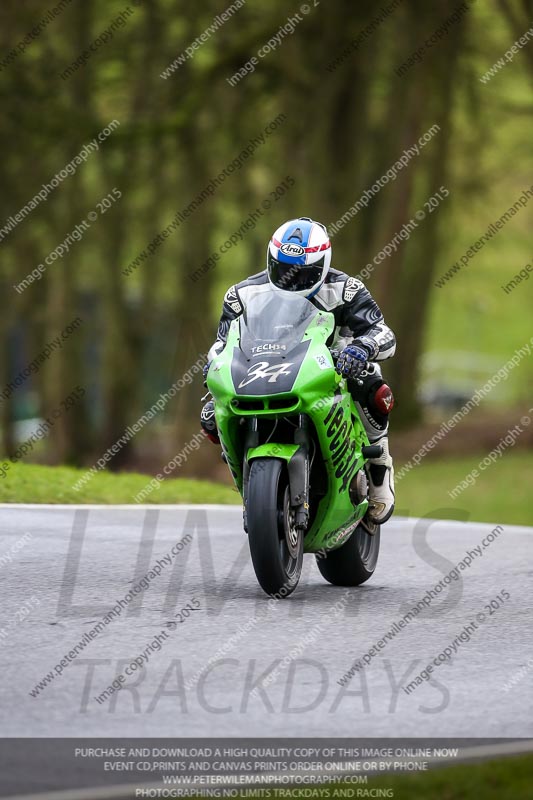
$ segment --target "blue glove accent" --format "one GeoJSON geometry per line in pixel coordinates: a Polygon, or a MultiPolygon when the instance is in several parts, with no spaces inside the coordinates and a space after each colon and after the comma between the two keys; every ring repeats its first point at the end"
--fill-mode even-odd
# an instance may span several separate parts
{"type": "Polygon", "coordinates": [[[368,353],[366,349],[354,344],[348,346],[341,352],[337,361],[336,368],[337,372],[347,378],[357,378],[366,368],[368,360],[368,353]]]}

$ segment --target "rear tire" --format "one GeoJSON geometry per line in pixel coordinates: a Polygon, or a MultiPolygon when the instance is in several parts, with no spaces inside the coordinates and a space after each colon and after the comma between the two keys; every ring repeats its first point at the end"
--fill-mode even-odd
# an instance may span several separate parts
{"type": "Polygon", "coordinates": [[[347,541],[338,549],[328,552],[324,556],[316,558],[319,571],[328,582],[336,586],[357,586],[368,580],[373,574],[376,568],[380,544],[380,527],[376,526],[375,533],[369,534],[360,523],[357,528],[347,541]]]}
{"type": "Polygon", "coordinates": [[[290,508],[289,480],[285,462],[278,459],[268,458],[258,458],[253,461],[250,470],[247,492],[247,507],[248,537],[253,566],[259,584],[267,594],[285,598],[294,591],[300,578],[303,559],[303,531],[294,529],[293,524],[293,515],[290,508]]]}

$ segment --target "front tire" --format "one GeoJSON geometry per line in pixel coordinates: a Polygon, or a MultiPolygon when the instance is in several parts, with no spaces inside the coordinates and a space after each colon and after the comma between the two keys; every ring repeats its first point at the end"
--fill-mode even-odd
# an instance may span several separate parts
{"type": "Polygon", "coordinates": [[[357,586],[368,580],[373,574],[376,568],[380,545],[380,527],[375,525],[375,532],[370,535],[361,523],[348,540],[338,549],[328,552],[323,556],[316,558],[319,570],[324,578],[330,583],[336,586],[357,586]]]}
{"type": "Polygon", "coordinates": [[[248,537],[253,566],[259,584],[267,594],[285,598],[292,593],[299,582],[303,559],[303,532],[294,528],[294,516],[290,508],[290,495],[288,474],[284,460],[270,458],[253,459],[250,470],[247,492],[247,507],[248,537]]]}

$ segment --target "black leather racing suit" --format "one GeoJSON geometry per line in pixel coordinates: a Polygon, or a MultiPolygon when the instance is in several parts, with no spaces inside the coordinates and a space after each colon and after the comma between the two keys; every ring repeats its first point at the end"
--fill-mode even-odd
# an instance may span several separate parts
{"type": "MultiPolygon", "coordinates": [[[[388,434],[388,415],[372,403],[376,393],[384,384],[378,362],[392,357],[395,353],[396,343],[394,332],[385,324],[382,312],[362,282],[336,269],[330,269],[320,290],[310,301],[319,309],[330,312],[334,315],[336,324],[335,332],[329,345],[330,349],[339,351],[355,340],[367,349],[370,363],[366,372],[361,377],[362,384],[349,380],[348,385],[357,405],[370,442],[376,442],[388,434]]],[[[269,282],[267,271],[262,271],[231,287],[225,295],[216,341],[209,352],[208,359],[211,360],[224,348],[231,322],[240,316],[249,299],[269,282]]]]}
{"type": "MultiPolygon", "coordinates": [[[[370,364],[366,374],[361,375],[362,385],[348,380],[348,386],[357,405],[370,442],[376,442],[388,433],[388,415],[383,413],[372,402],[376,393],[384,383],[377,361],[382,361],[394,355],[396,348],[396,338],[385,322],[379,306],[361,281],[335,269],[330,269],[320,290],[309,302],[322,310],[331,312],[335,318],[335,332],[329,345],[331,350],[340,351],[355,339],[368,350],[370,364]]],[[[231,323],[241,315],[249,299],[262,287],[269,282],[267,272],[263,271],[229,288],[224,297],[216,341],[209,352],[209,362],[224,348],[231,323]]]]}

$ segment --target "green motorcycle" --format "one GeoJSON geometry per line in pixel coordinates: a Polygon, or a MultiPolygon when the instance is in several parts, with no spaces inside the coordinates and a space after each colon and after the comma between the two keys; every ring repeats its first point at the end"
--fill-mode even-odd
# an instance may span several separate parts
{"type": "Polygon", "coordinates": [[[304,553],[314,553],[322,576],[335,586],[356,586],[368,580],[375,570],[380,546],[380,527],[368,521],[368,484],[364,467],[366,460],[381,455],[381,446],[370,444],[345,381],[335,370],[334,356],[327,347],[334,337],[335,321],[332,314],[318,309],[304,297],[266,287],[256,287],[242,315],[231,323],[225,347],[211,362],[206,382],[215,402],[215,415],[224,456],[244,503],[244,527],[248,534],[252,561],[259,584],[267,594],[285,598],[295,590],[300,577],[304,553]]]}

